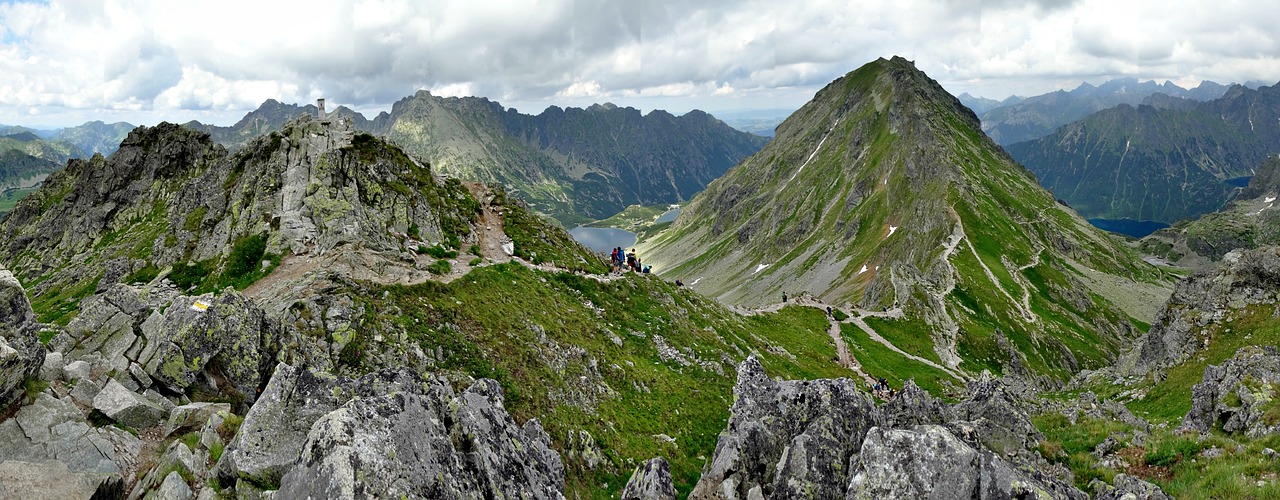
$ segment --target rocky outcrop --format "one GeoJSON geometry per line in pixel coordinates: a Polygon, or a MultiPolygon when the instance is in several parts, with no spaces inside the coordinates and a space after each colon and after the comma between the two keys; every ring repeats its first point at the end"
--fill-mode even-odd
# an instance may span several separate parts
{"type": "Polygon", "coordinates": [[[123,479],[136,464],[142,445],[139,439],[127,431],[111,426],[94,427],[89,424],[80,409],[69,400],[56,397],[50,390],[37,395],[34,403],[23,407],[11,418],[0,422],[0,498],[18,498],[30,492],[65,492],[67,496],[50,493],[50,498],[89,498],[76,492],[118,492],[103,498],[112,498],[123,494],[123,479]]]}
{"type": "Polygon", "coordinates": [[[558,455],[549,449],[550,439],[534,419],[519,427],[506,412],[497,383],[483,380],[457,395],[444,380],[424,380],[406,369],[386,370],[355,379],[316,375],[305,369],[281,364],[216,467],[220,483],[241,492],[278,489],[286,497],[358,498],[370,495],[430,498],[462,498],[485,493],[508,497],[561,498],[565,471],[558,455]]]}
{"type": "Polygon", "coordinates": [[[143,428],[152,427],[160,423],[167,415],[167,411],[144,397],[126,388],[112,378],[93,399],[94,408],[118,423],[135,428],[143,428]]]}
{"type": "Polygon", "coordinates": [[[986,378],[969,385],[970,396],[955,405],[947,406],[909,383],[898,398],[879,407],[850,380],[779,381],[768,378],[754,355],[740,365],[729,425],[720,435],[715,454],[689,498],[719,499],[784,498],[1008,498],[1013,497],[1086,498],[1030,450],[1040,439],[1020,400],[1011,394],[998,379],[986,378]]]}
{"type": "Polygon", "coordinates": [[[152,314],[139,328],[147,341],[136,359],[157,382],[173,392],[185,392],[189,387],[202,382],[211,389],[229,391],[248,402],[253,401],[269,370],[274,365],[278,328],[253,301],[234,291],[227,291],[218,296],[179,297],[161,314],[152,314]]]}
{"type": "Polygon", "coordinates": [[[972,447],[941,426],[922,425],[911,429],[873,429],[862,444],[858,466],[849,487],[848,498],[970,498],[974,499],[1003,498],[1088,498],[1085,494],[1062,482],[1015,469],[1012,465],[990,451],[972,447]]]}
{"type": "Polygon", "coordinates": [[[661,457],[657,457],[646,461],[637,467],[621,493],[622,500],[676,500],[676,492],[674,487],[669,465],[666,460],[661,457]]]}
{"type": "Polygon", "coordinates": [[[1259,304],[1270,305],[1280,301],[1280,247],[1271,247],[1231,252],[1224,258],[1219,268],[1200,272],[1178,283],[1173,294],[1156,319],[1148,333],[1141,338],[1138,347],[1118,360],[1117,367],[1122,375],[1144,375],[1156,369],[1169,367],[1185,361],[1208,344],[1209,339],[1204,337],[1207,326],[1229,319],[1232,311],[1259,304]]]}
{"type": "Polygon", "coordinates": [[[36,375],[44,363],[45,351],[39,342],[38,333],[39,327],[29,301],[21,285],[10,271],[0,266],[0,409],[5,408],[23,395],[23,384],[25,380],[36,375]]]}
{"type": "Polygon", "coordinates": [[[56,350],[64,352],[68,371],[74,366],[97,373],[115,372],[119,381],[139,393],[151,388],[171,394],[200,392],[219,395],[252,404],[275,362],[279,341],[279,326],[253,301],[233,290],[228,290],[219,295],[181,296],[173,288],[117,284],[82,301],[81,312],[50,345],[56,350]]]}
{"type": "Polygon", "coordinates": [[[735,399],[727,429],[719,437],[713,458],[689,497],[693,499],[733,498],[793,498],[805,492],[817,492],[820,497],[838,498],[848,485],[851,458],[855,455],[868,431],[882,422],[869,395],[859,390],[855,381],[848,379],[801,381],[777,381],[769,378],[758,360],[753,355],[740,365],[734,391],[735,399]]]}
{"type": "Polygon", "coordinates": [[[1109,485],[1099,479],[1095,479],[1090,482],[1090,486],[1093,490],[1094,500],[1174,500],[1171,496],[1163,492],[1158,486],[1138,478],[1121,473],[1116,475],[1113,480],[1113,484],[1109,485]]]}
{"type": "Polygon", "coordinates": [[[314,423],[309,433],[297,466],[283,477],[279,494],[286,498],[363,498],[371,496],[429,498],[515,497],[543,499],[563,498],[564,471],[558,455],[549,449],[550,439],[535,419],[519,427],[503,408],[501,391],[495,381],[481,380],[457,396],[445,381],[433,380],[405,387],[404,391],[376,397],[353,399],[314,423]]]}
{"type": "Polygon", "coordinates": [[[1230,433],[1242,433],[1254,438],[1280,432],[1280,370],[1280,353],[1275,346],[1243,348],[1223,364],[1206,368],[1201,382],[1192,388],[1192,408],[1183,420],[1182,428],[1207,433],[1220,424],[1223,431],[1230,433]]]}

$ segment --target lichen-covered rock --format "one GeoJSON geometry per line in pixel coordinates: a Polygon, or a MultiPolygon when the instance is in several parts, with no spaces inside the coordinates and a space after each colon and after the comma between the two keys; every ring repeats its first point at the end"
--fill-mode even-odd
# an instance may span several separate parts
{"type": "Polygon", "coordinates": [[[942,426],[922,425],[911,429],[872,428],[862,445],[859,460],[849,487],[847,498],[911,498],[966,499],[1046,498],[1088,498],[1084,493],[1066,484],[1030,471],[1021,471],[992,452],[971,447],[942,426]]]}
{"type": "Polygon", "coordinates": [[[169,418],[165,426],[165,436],[189,431],[204,425],[212,416],[218,413],[225,413],[231,411],[230,405],[226,403],[197,402],[179,406],[170,411],[169,418]]]}
{"type": "Polygon", "coordinates": [[[253,301],[230,289],[218,296],[177,297],[163,314],[154,313],[141,324],[140,329],[146,339],[146,345],[138,355],[137,360],[155,381],[171,391],[180,393],[201,380],[225,379],[230,387],[217,387],[216,390],[229,390],[251,403],[257,397],[257,390],[274,365],[278,328],[253,301]]]}
{"type": "Polygon", "coordinates": [[[262,394],[246,414],[238,433],[227,446],[216,468],[220,482],[225,486],[234,486],[243,481],[260,488],[271,488],[279,484],[285,473],[296,463],[312,424],[324,415],[336,409],[354,395],[351,381],[339,378],[318,376],[308,370],[280,363],[262,394]]]}
{"type": "Polygon", "coordinates": [[[431,498],[436,499],[490,497],[551,499],[563,498],[564,469],[557,455],[549,449],[550,439],[534,420],[521,429],[504,409],[500,388],[491,380],[480,380],[462,394],[456,396],[447,383],[438,379],[404,386],[404,390],[380,396],[352,399],[340,408],[325,415],[311,427],[298,466],[284,476],[278,495],[285,498],[363,498],[372,496],[395,498],[431,498]]]}
{"type": "Polygon", "coordinates": [[[45,351],[38,338],[39,327],[29,301],[20,283],[10,271],[0,265],[0,408],[4,408],[22,396],[24,380],[37,374],[45,359],[45,351]]]}
{"type": "Polygon", "coordinates": [[[36,500],[89,499],[110,499],[123,497],[123,481],[119,475],[99,472],[72,471],[62,462],[50,460],[32,462],[15,460],[2,460],[0,464],[0,498],[36,500]]]}
{"type": "Polygon", "coordinates": [[[943,424],[955,418],[947,405],[916,385],[913,380],[908,380],[896,396],[881,406],[880,410],[883,415],[883,426],[893,428],[910,427],[923,424],[943,424]]]}
{"type": "Polygon", "coordinates": [[[20,409],[13,417],[0,423],[0,459],[27,462],[41,462],[56,460],[75,472],[101,473],[118,477],[132,468],[141,449],[141,440],[129,433],[113,426],[91,427],[86,421],[83,414],[72,402],[56,398],[49,391],[38,395],[35,402],[20,409]]]}
{"type": "Polygon", "coordinates": [[[753,355],[739,366],[737,383],[734,388],[735,399],[727,429],[721,433],[711,461],[689,498],[747,498],[753,494],[776,498],[793,498],[803,494],[815,495],[820,498],[840,498],[849,482],[848,465],[858,450],[867,431],[880,423],[880,417],[869,395],[858,390],[856,382],[848,379],[801,381],[776,381],[769,378],[757,359],[753,355]]]}
{"type": "Polygon", "coordinates": [[[176,470],[168,474],[165,478],[154,496],[155,500],[190,500],[193,496],[193,492],[176,470]]]}
{"type": "Polygon", "coordinates": [[[1112,486],[1098,479],[1090,481],[1090,485],[1094,493],[1094,500],[1174,500],[1158,486],[1138,478],[1123,473],[1115,475],[1112,486]]]}
{"type": "Polygon", "coordinates": [[[1275,346],[1243,348],[1223,364],[1206,368],[1201,382],[1192,388],[1192,408],[1185,417],[1182,428],[1207,433],[1220,423],[1225,432],[1241,432],[1251,437],[1257,437],[1280,432],[1280,370],[1280,354],[1275,346]]]}
{"type": "Polygon", "coordinates": [[[127,285],[115,285],[98,294],[86,298],[81,301],[79,314],[67,325],[66,334],[51,342],[51,347],[64,353],[69,360],[81,360],[92,353],[100,354],[109,365],[103,368],[124,371],[129,367],[131,358],[125,353],[140,343],[136,328],[151,310],[141,299],[137,291],[127,285]]]}
{"type": "Polygon", "coordinates": [[[661,457],[657,457],[646,461],[637,467],[621,493],[622,500],[676,500],[676,492],[674,487],[669,465],[666,460],[661,457]]]}
{"type": "Polygon", "coordinates": [[[126,388],[113,379],[109,379],[107,383],[93,399],[94,408],[120,424],[139,429],[151,427],[160,424],[167,415],[166,411],[146,398],[126,388]]]}
{"type": "Polygon", "coordinates": [[[978,438],[985,447],[1003,455],[1009,455],[1015,452],[1031,448],[1042,439],[1021,403],[1007,391],[999,379],[984,376],[982,379],[968,384],[968,397],[951,408],[956,419],[970,422],[975,429],[978,438]]]}

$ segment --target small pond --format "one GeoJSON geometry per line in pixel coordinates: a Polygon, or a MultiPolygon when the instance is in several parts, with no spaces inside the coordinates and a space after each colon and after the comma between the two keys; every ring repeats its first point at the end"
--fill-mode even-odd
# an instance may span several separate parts
{"type": "Polygon", "coordinates": [[[667,211],[657,218],[654,223],[657,224],[674,221],[677,216],[681,213],[681,208],[677,207],[667,211]]]}

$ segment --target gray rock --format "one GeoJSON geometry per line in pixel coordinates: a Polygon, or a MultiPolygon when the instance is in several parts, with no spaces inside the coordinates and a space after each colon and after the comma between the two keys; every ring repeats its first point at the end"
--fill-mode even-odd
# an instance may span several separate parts
{"type": "Polygon", "coordinates": [[[52,381],[61,379],[62,375],[62,370],[65,365],[62,353],[54,351],[45,353],[45,358],[40,369],[40,378],[47,381],[52,381]]]}
{"type": "Polygon", "coordinates": [[[21,408],[11,419],[0,422],[0,458],[28,462],[59,461],[73,471],[118,474],[132,467],[141,448],[141,440],[129,433],[111,426],[95,428],[87,424],[81,411],[71,402],[53,397],[48,393],[41,393],[32,404],[21,408]]]}
{"type": "Polygon", "coordinates": [[[1255,438],[1280,432],[1280,424],[1265,416],[1269,408],[1275,405],[1273,399],[1280,389],[1280,354],[1275,346],[1241,348],[1232,358],[1221,365],[1206,367],[1201,383],[1192,387],[1192,408],[1184,418],[1181,428],[1206,433],[1220,423],[1225,432],[1240,432],[1255,438]]]}
{"type": "Polygon", "coordinates": [[[735,399],[727,429],[719,436],[713,457],[689,498],[747,498],[755,488],[764,497],[791,498],[810,492],[820,498],[839,498],[849,482],[848,464],[857,453],[868,430],[880,424],[881,417],[869,395],[859,391],[855,381],[845,379],[802,381],[776,381],[768,377],[757,359],[752,355],[738,367],[738,379],[734,389],[735,399]]]}
{"type": "Polygon", "coordinates": [[[849,498],[977,498],[979,490],[980,454],[942,427],[930,425],[922,425],[913,430],[873,428],[862,444],[859,462],[860,468],[849,483],[849,498]]]}
{"type": "MultiPolygon", "coordinates": [[[[480,380],[460,395],[455,395],[447,382],[438,379],[403,386],[402,392],[353,399],[318,420],[309,432],[298,466],[284,476],[278,494],[284,498],[363,498],[367,497],[464,498],[482,497],[563,499],[564,471],[558,456],[549,448],[550,439],[534,420],[518,427],[503,406],[501,390],[493,380],[480,380]]],[[[415,378],[410,371],[395,376],[415,378]]]]}
{"type": "Polygon", "coordinates": [[[1116,363],[1122,375],[1141,376],[1156,370],[1173,366],[1189,359],[1205,345],[1198,336],[1206,324],[1222,318],[1227,310],[1240,308],[1250,304],[1276,304],[1278,299],[1276,291],[1280,278],[1280,247],[1271,246],[1248,250],[1231,252],[1224,257],[1220,266],[1197,273],[1179,282],[1169,300],[1133,351],[1126,354],[1116,363]]]}
{"type": "Polygon", "coordinates": [[[152,380],[143,367],[136,363],[130,363],[128,370],[130,375],[135,382],[142,388],[149,388],[152,384],[152,380]]]}
{"type": "Polygon", "coordinates": [[[78,471],[72,471],[62,462],[49,460],[36,462],[5,460],[0,462],[0,498],[20,498],[30,500],[51,500],[105,498],[119,498],[123,496],[123,481],[118,474],[78,471]]]}
{"type": "Polygon", "coordinates": [[[147,315],[148,308],[139,298],[138,292],[130,286],[117,284],[98,294],[87,297],[80,302],[80,313],[67,325],[66,332],[71,344],[55,346],[64,350],[68,359],[79,360],[93,354],[101,355],[105,365],[101,369],[125,372],[131,360],[124,354],[139,341],[135,326],[147,315]]]}
{"type": "Polygon", "coordinates": [[[161,314],[156,312],[140,325],[140,330],[147,341],[146,347],[140,351],[138,361],[155,382],[163,385],[173,392],[181,393],[200,380],[226,380],[230,386],[217,388],[236,393],[250,403],[257,397],[257,389],[275,363],[277,327],[253,301],[233,290],[229,290],[218,296],[179,297],[161,314]],[[199,301],[201,306],[192,306],[199,301]]]}
{"type": "Polygon", "coordinates": [[[192,491],[183,478],[175,471],[169,473],[161,484],[154,497],[155,500],[190,500],[194,496],[192,491]]]}
{"type": "Polygon", "coordinates": [[[94,399],[100,391],[101,387],[97,383],[90,379],[86,378],[82,378],[76,383],[75,387],[71,390],[70,395],[74,401],[88,407],[92,407],[94,399]]]}
{"type": "Polygon", "coordinates": [[[261,486],[279,485],[282,477],[297,461],[312,424],[350,399],[354,395],[353,382],[345,379],[318,376],[305,369],[293,367],[282,363],[278,365],[262,394],[246,414],[239,431],[227,447],[216,468],[221,485],[232,486],[242,481],[261,486]]]}
{"type": "Polygon", "coordinates": [[[78,360],[67,364],[63,369],[64,378],[69,381],[85,379],[90,375],[91,369],[91,365],[88,361],[78,360]]]}
{"type": "Polygon", "coordinates": [[[676,493],[670,471],[669,465],[665,459],[658,457],[649,460],[638,466],[622,491],[621,496],[622,500],[676,500],[676,493]]]}
{"type": "MultiPolygon", "coordinates": [[[[207,471],[204,465],[207,458],[207,452],[203,450],[194,452],[183,443],[179,441],[174,441],[169,445],[153,467],[135,485],[129,496],[133,500],[147,497],[149,493],[154,491],[151,498],[169,498],[162,495],[182,494],[182,489],[176,484],[171,484],[171,478],[176,474],[183,487],[187,485],[183,476],[192,477],[194,481],[202,481],[206,475],[207,471]]],[[[190,498],[191,492],[188,487],[186,498],[190,498]]]]}
{"type": "Polygon", "coordinates": [[[130,391],[112,378],[94,398],[94,408],[120,424],[139,429],[151,427],[158,425],[163,421],[166,415],[164,410],[143,396],[130,391]]]}
{"type": "Polygon", "coordinates": [[[923,424],[942,424],[954,419],[950,408],[944,403],[917,386],[912,379],[903,384],[902,390],[892,399],[881,406],[880,410],[883,415],[883,426],[893,428],[910,427],[923,424]]]}
{"type": "Polygon", "coordinates": [[[909,430],[874,428],[866,436],[847,494],[847,498],[933,498],[944,499],[1066,498],[1085,499],[1086,495],[1073,487],[1050,478],[1020,471],[994,453],[981,449],[974,449],[942,426],[922,425],[909,430]]]}
{"type": "Polygon", "coordinates": [[[1031,421],[1022,404],[1006,390],[1001,380],[984,376],[982,379],[968,384],[969,394],[967,398],[951,408],[956,419],[970,422],[975,429],[978,438],[986,448],[1006,456],[1018,451],[1028,449],[1036,445],[1043,438],[1031,421]]]}
{"type": "Polygon", "coordinates": [[[40,344],[38,335],[39,327],[29,301],[19,281],[8,269],[0,265],[0,408],[4,408],[24,395],[24,381],[37,375],[45,359],[45,348],[40,344]]]}
{"type": "Polygon", "coordinates": [[[603,456],[594,438],[586,430],[580,430],[574,431],[569,431],[565,446],[566,461],[573,462],[586,469],[593,470],[599,465],[603,458],[603,456]]]}
{"type": "Polygon", "coordinates": [[[1109,485],[1098,479],[1091,480],[1089,487],[1094,490],[1094,500],[1173,500],[1173,498],[1162,491],[1158,486],[1135,477],[1120,473],[1113,478],[1113,485],[1109,485]]]}
{"type": "Polygon", "coordinates": [[[175,407],[170,413],[165,428],[165,435],[169,436],[178,433],[183,433],[198,428],[202,428],[216,413],[229,413],[231,409],[229,404],[225,403],[196,402],[175,407]]]}

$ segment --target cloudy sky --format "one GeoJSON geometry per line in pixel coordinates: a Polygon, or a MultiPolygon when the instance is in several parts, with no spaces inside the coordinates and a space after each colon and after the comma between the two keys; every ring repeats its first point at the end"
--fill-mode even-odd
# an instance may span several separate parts
{"type": "Polygon", "coordinates": [[[1273,0],[807,0],[803,1],[513,0],[509,1],[325,0],[188,0],[0,0],[0,123],[48,127],[72,125],[95,119],[150,124],[163,120],[230,124],[267,99],[305,103],[321,97],[373,115],[420,88],[445,96],[480,95],[533,114],[549,105],[582,106],[605,101],[650,110],[796,108],[827,82],[879,56],[903,55],[951,91],[995,98],[1035,94],[1123,76],[1193,85],[1205,79],[1221,82],[1280,81],[1280,2],[1273,0]]]}

